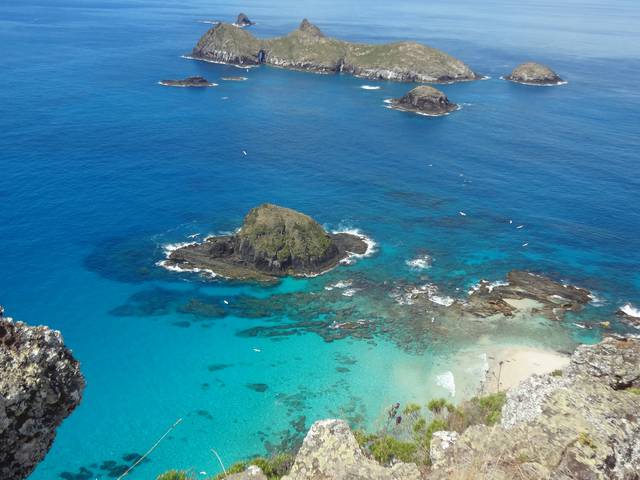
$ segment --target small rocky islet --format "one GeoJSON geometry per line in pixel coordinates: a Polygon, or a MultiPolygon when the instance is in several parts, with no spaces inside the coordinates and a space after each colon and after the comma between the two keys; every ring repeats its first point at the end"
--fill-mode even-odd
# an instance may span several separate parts
{"type": "Polygon", "coordinates": [[[431,116],[441,116],[446,115],[458,109],[458,105],[450,101],[444,93],[439,90],[429,86],[420,86],[416,87],[400,98],[389,100],[392,109],[411,112],[431,116]]]}
{"type": "Polygon", "coordinates": [[[559,75],[550,68],[548,66],[532,62],[528,62],[519,65],[508,75],[504,77],[506,80],[527,85],[547,86],[560,85],[564,84],[565,82],[559,75]]]}
{"type": "Polygon", "coordinates": [[[281,276],[314,276],[333,268],[353,255],[364,255],[369,248],[363,237],[349,233],[329,233],[318,223],[310,217],[294,210],[270,204],[264,204],[253,209],[246,215],[242,227],[232,235],[213,236],[206,239],[201,243],[193,243],[174,250],[162,264],[165,268],[188,271],[208,271],[230,279],[243,280],[274,281],[281,276]]]}
{"type": "Polygon", "coordinates": [[[397,42],[385,44],[368,44],[348,42],[325,36],[317,26],[304,19],[298,28],[286,36],[267,39],[260,39],[243,29],[231,24],[219,23],[203,35],[191,53],[190,58],[218,63],[246,66],[265,64],[285,68],[323,73],[347,73],[358,77],[372,79],[417,82],[450,82],[476,80],[481,78],[461,61],[439,50],[414,42],[397,42]]]}
{"type": "Polygon", "coordinates": [[[240,27],[248,27],[256,24],[254,23],[256,22],[251,21],[247,15],[243,13],[239,13],[235,22],[234,25],[240,27]]]}
{"type": "Polygon", "coordinates": [[[205,78],[201,76],[193,76],[182,79],[172,80],[170,79],[162,80],[158,82],[160,85],[174,87],[207,87],[216,86],[216,84],[210,82],[205,78]]]}

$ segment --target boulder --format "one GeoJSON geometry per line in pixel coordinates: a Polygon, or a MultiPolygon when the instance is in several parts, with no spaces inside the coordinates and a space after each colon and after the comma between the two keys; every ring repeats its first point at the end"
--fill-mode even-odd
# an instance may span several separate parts
{"type": "Polygon", "coordinates": [[[252,22],[246,14],[242,13],[240,13],[237,17],[235,24],[237,26],[242,27],[246,27],[251,26],[255,24],[255,22],[252,22]]]}
{"type": "Polygon", "coordinates": [[[422,479],[420,472],[415,464],[397,463],[390,467],[384,467],[363,454],[356,440],[347,423],[342,420],[329,419],[315,422],[307,434],[294,462],[290,472],[283,480],[416,480],[422,479]]]}
{"type": "Polygon", "coordinates": [[[85,383],[77,361],[65,346],[60,333],[43,326],[34,327],[6,318],[0,318],[0,478],[14,480],[25,479],[49,451],[55,437],[56,429],[81,401],[85,383]]]}

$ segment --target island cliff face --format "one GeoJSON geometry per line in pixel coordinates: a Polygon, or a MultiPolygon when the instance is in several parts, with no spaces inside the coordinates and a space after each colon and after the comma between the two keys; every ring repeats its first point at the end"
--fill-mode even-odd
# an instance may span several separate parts
{"type": "Polygon", "coordinates": [[[0,318],[0,479],[18,480],[26,478],[43,459],[53,443],[56,429],[80,402],[85,383],[77,361],[64,345],[60,333],[43,326],[32,327],[20,322],[14,322],[8,318],[0,318]]]}
{"type": "Polygon", "coordinates": [[[164,263],[164,267],[195,271],[208,270],[225,277],[237,279],[272,280],[276,277],[287,275],[315,275],[333,267],[352,254],[364,254],[367,250],[367,244],[358,236],[345,233],[332,234],[325,231],[316,221],[305,215],[290,209],[270,204],[265,204],[251,210],[246,216],[241,229],[233,235],[210,237],[203,242],[187,245],[172,252],[164,263]]]}
{"type": "Polygon", "coordinates": [[[432,87],[426,86],[420,86],[413,89],[401,98],[391,100],[392,108],[399,110],[413,112],[427,115],[436,116],[445,115],[455,110],[459,107],[450,101],[444,93],[432,87]]]}
{"type": "Polygon", "coordinates": [[[469,67],[460,61],[436,49],[412,42],[399,42],[387,44],[361,44],[347,42],[324,36],[320,29],[304,19],[297,30],[286,36],[269,39],[258,39],[247,31],[232,25],[221,23],[210,29],[199,41],[191,54],[194,59],[248,66],[266,64],[286,68],[324,73],[348,73],[362,78],[416,82],[447,82],[473,80],[480,78],[469,67]]]}

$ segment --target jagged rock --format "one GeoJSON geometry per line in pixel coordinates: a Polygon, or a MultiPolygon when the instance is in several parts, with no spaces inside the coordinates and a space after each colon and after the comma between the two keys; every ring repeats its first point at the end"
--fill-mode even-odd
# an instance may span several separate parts
{"type": "Polygon", "coordinates": [[[426,86],[420,86],[413,89],[401,98],[391,100],[392,108],[399,110],[412,112],[435,116],[445,115],[455,110],[459,107],[450,101],[444,93],[432,87],[426,86]]]}
{"type": "Polygon", "coordinates": [[[259,467],[255,465],[249,465],[244,472],[229,475],[225,477],[225,480],[267,480],[267,477],[259,467]]]}
{"type": "Polygon", "coordinates": [[[579,312],[592,298],[588,290],[557,282],[546,277],[525,271],[514,270],[508,273],[506,283],[497,284],[482,280],[475,289],[471,292],[467,301],[463,303],[457,302],[456,306],[473,315],[483,317],[499,314],[510,316],[519,311],[518,301],[527,299],[536,301],[535,312],[554,320],[560,320],[566,311],[579,312]]]}
{"type": "Polygon", "coordinates": [[[163,86],[186,87],[207,87],[214,86],[214,84],[209,82],[207,79],[201,76],[195,76],[189,77],[179,80],[162,80],[158,83],[163,86]]]}
{"type": "Polygon", "coordinates": [[[433,433],[430,445],[429,455],[432,466],[436,468],[446,462],[447,456],[450,452],[448,451],[454,446],[458,439],[459,435],[457,432],[449,431],[439,431],[433,433]]]}
{"type": "Polygon", "coordinates": [[[530,62],[528,63],[524,63],[515,68],[505,79],[508,80],[519,83],[537,85],[556,85],[564,83],[562,79],[552,70],[548,67],[537,63],[530,62]]]}
{"type": "Polygon", "coordinates": [[[241,65],[256,65],[264,63],[281,67],[322,73],[342,72],[369,79],[427,82],[444,82],[474,80],[479,78],[469,67],[460,61],[438,50],[413,42],[399,42],[387,44],[363,44],[346,42],[325,36],[318,27],[304,19],[298,28],[287,36],[268,39],[258,39],[245,30],[228,24],[221,23],[212,28],[202,36],[191,54],[192,58],[241,65]]]}
{"type": "Polygon", "coordinates": [[[163,265],[170,269],[190,270],[195,271],[208,270],[229,278],[240,279],[272,280],[276,277],[287,275],[314,275],[330,269],[353,254],[365,254],[368,248],[366,242],[359,236],[347,233],[328,233],[315,221],[306,215],[293,210],[269,204],[265,204],[251,210],[245,218],[242,228],[236,234],[207,238],[204,242],[191,244],[173,251],[163,265]]]}
{"type": "Polygon", "coordinates": [[[390,467],[384,467],[364,455],[361,450],[347,423],[342,420],[329,419],[315,422],[307,434],[297,456],[290,472],[283,480],[419,480],[421,476],[416,464],[397,463],[390,467]]]}
{"type": "Polygon", "coordinates": [[[240,13],[237,17],[235,24],[237,26],[242,27],[246,27],[254,25],[255,23],[250,20],[246,14],[242,13],[240,13]]]}
{"type": "Polygon", "coordinates": [[[537,479],[603,479],[628,480],[640,478],[640,396],[637,390],[628,387],[637,386],[640,369],[640,340],[608,338],[598,345],[578,347],[562,377],[546,376],[533,378],[520,384],[516,389],[508,393],[503,412],[502,425],[497,427],[473,426],[462,433],[444,462],[435,467],[428,479],[450,479],[454,473],[462,478],[467,474],[482,469],[487,479],[504,480],[516,478],[537,479]]]}
{"type": "Polygon", "coordinates": [[[80,402],[85,383],[77,362],[64,344],[60,333],[43,326],[32,327],[20,322],[0,318],[0,478],[15,480],[26,478],[46,455],[54,440],[56,429],[80,402]]]}
{"type": "Polygon", "coordinates": [[[640,312],[634,306],[629,303],[627,303],[616,312],[616,315],[626,324],[635,328],[640,329],[640,312]]]}

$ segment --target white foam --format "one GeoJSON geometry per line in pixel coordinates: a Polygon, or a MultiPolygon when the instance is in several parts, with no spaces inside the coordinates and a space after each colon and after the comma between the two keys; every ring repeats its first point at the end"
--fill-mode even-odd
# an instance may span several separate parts
{"type": "Polygon", "coordinates": [[[198,242],[179,242],[175,243],[166,244],[162,246],[166,260],[156,262],[156,265],[166,269],[166,270],[183,273],[196,273],[213,278],[221,276],[222,278],[227,278],[209,269],[205,269],[194,267],[183,267],[169,263],[168,260],[172,252],[176,250],[187,246],[196,245],[198,242]]]}
{"type": "Polygon", "coordinates": [[[634,307],[631,303],[627,303],[619,309],[621,312],[631,317],[636,318],[640,318],[640,309],[634,307]]]}
{"type": "Polygon", "coordinates": [[[360,289],[351,288],[346,288],[342,294],[342,295],[347,297],[351,297],[360,289]]]}
{"type": "Polygon", "coordinates": [[[487,288],[490,293],[493,289],[500,286],[508,286],[509,282],[497,280],[499,281],[489,282],[485,280],[481,280],[480,282],[472,286],[468,293],[471,294],[479,290],[483,286],[487,288]]]}
{"type": "Polygon", "coordinates": [[[208,63],[227,65],[232,66],[238,68],[246,69],[253,68],[258,68],[260,65],[241,65],[220,61],[195,57],[188,55],[181,55],[181,58],[192,60],[201,61],[208,63]]]}
{"type": "Polygon", "coordinates": [[[509,81],[513,83],[516,83],[529,86],[544,87],[550,87],[567,85],[570,82],[566,81],[561,81],[554,83],[541,84],[539,83],[534,83],[518,81],[508,79],[503,76],[499,76],[500,80],[509,81]]]}
{"type": "Polygon", "coordinates": [[[402,305],[412,305],[417,297],[422,295],[426,296],[428,300],[435,304],[447,307],[451,306],[455,301],[452,297],[440,295],[437,286],[428,282],[427,284],[414,288],[405,293],[392,294],[396,301],[398,303],[402,305]]]}
{"type": "Polygon", "coordinates": [[[455,397],[456,388],[455,385],[455,379],[453,373],[450,371],[444,373],[436,376],[436,384],[448,390],[451,396],[455,397]]]}
{"type": "Polygon", "coordinates": [[[432,260],[430,256],[425,254],[425,255],[409,260],[405,262],[407,266],[411,267],[412,269],[421,270],[427,269],[431,267],[432,260]]]}
{"type": "Polygon", "coordinates": [[[198,20],[197,23],[201,23],[206,24],[216,25],[220,23],[219,21],[205,20],[198,20]]]}
{"type": "Polygon", "coordinates": [[[378,90],[382,88],[379,86],[363,85],[359,88],[366,90],[378,90]]]}
{"type": "Polygon", "coordinates": [[[342,280],[340,281],[339,281],[334,284],[328,285],[324,287],[326,291],[327,290],[330,291],[334,289],[344,289],[352,286],[352,281],[350,280],[342,280]]]}

